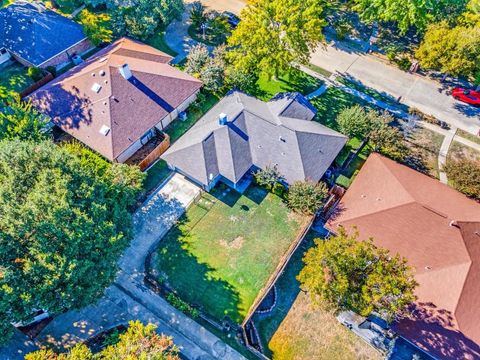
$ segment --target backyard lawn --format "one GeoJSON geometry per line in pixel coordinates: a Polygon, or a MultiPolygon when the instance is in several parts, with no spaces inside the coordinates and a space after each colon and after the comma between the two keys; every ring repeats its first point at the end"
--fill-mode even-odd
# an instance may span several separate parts
{"type": "Polygon", "coordinates": [[[0,69],[0,93],[15,91],[16,92],[20,92],[27,87],[32,84],[33,84],[33,80],[27,75],[27,68],[17,63],[13,63],[0,69]]]}
{"type": "Polygon", "coordinates": [[[157,30],[155,34],[148,38],[145,42],[149,45],[153,47],[174,57],[178,54],[173,50],[166,44],[164,36],[165,32],[161,30],[157,30]]]}
{"type": "Polygon", "coordinates": [[[252,185],[243,196],[221,184],[209,194],[205,192],[199,202],[191,206],[177,225],[163,239],[154,261],[159,274],[159,280],[174,289],[183,300],[199,308],[212,318],[221,321],[227,316],[236,323],[241,323],[258,295],[301,230],[309,220],[291,212],[280,198],[262,188],[252,185]]]}
{"type": "Polygon", "coordinates": [[[263,73],[261,74],[257,83],[257,88],[250,94],[265,101],[269,100],[278,93],[285,92],[299,92],[304,95],[307,95],[314,91],[322,85],[321,81],[297,69],[293,68],[290,74],[282,75],[276,80],[263,73]]]}
{"type": "Polygon", "coordinates": [[[277,294],[277,302],[272,312],[267,314],[255,314],[254,321],[266,356],[275,360],[300,359],[380,359],[379,354],[363,341],[340,324],[333,315],[319,308],[311,308],[308,296],[300,291],[299,282],[295,279],[303,266],[302,258],[306,250],[313,245],[313,239],[322,237],[322,235],[312,230],[308,234],[302,246],[295,253],[276,284],[277,294]]]}

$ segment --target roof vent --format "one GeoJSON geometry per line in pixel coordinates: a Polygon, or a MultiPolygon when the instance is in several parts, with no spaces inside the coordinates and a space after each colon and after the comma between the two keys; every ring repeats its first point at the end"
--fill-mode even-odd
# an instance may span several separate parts
{"type": "Polygon", "coordinates": [[[128,64],[123,64],[123,65],[119,67],[119,71],[122,76],[123,77],[127,80],[128,80],[132,77],[132,73],[131,72],[128,64]]]}
{"type": "Polygon", "coordinates": [[[279,136],[279,141],[284,142],[286,142],[286,139],[281,136],[279,136]]]}
{"type": "Polygon", "coordinates": [[[110,128],[108,126],[104,125],[103,125],[100,130],[99,132],[103,135],[106,136],[109,134],[110,130],[110,128]]]}
{"type": "Polygon", "coordinates": [[[104,75],[105,77],[106,72],[103,70],[102,69],[99,73],[99,75],[103,77],[104,75]]]}
{"type": "Polygon", "coordinates": [[[90,74],[92,75],[90,76],[95,77],[96,74],[94,72],[90,74]]]}
{"type": "Polygon", "coordinates": [[[459,228],[458,224],[456,220],[452,220],[449,224],[449,226],[454,227],[455,227],[459,228]]]}
{"type": "Polygon", "coordinates": [[[425,270],[431,270],[432,268],[432,266],[425,266],[425,270]]]}
{"type": "Polygon", "coordinates": [[[101,63],[106,61],[107,60],[109,59],[106,57],[102,57],[104,58],[99,59],[100,64],[101,63]]]}
{"type": "Polygon", "coordinates": [[[100,84],[96,83],[94,83],[91,89],[93,91],[96,93],[99,93],[102,87],[100,84]]]}
{"type": "Polygon", "coordinates": [[[219,125],[226,125],[228,122],[228,117],[225,113],[221,113],[219,116],[219,125]]]}

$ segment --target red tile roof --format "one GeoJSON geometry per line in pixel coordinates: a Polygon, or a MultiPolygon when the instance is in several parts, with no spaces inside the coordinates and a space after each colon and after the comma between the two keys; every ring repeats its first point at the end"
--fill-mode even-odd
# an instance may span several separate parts
{"type": "Polygon", "coordinates": [[[114,160],[123,152],[170,113],[199,90],[202,84],[199,80],[169,65],[172,57],[145,44],[123,37],[99,52],[85,62],[52,81],[34,93],[30,97],[34,105],[49,116],[61,128],[110,160],[114,160]],[[127,63],[133,76],[128,81],[119,73],[119,67],[127,63]],[[104,125],[111,130],[106,136],[99,133],[104,125]],[[97,92],[92,89],[95,83],[102,87],[97,92]]]}
{"type": "Polygon", "coordinates": [[[334,232],[339,225],[349,229],[356,226],[362,239],[373,237],[375,244],[405,256],[416,271],[416,279],[419,285],[416,291],[418,298],[414,314],[419,315],[416,319],[404,319],[396,325],[398,331],[417,344],[444,358],[459,359],[480,356],[480,337],[480,205],[438,181],[377,154],[372,154],[339,204],[337,211],[326,226],[334,232]]]}

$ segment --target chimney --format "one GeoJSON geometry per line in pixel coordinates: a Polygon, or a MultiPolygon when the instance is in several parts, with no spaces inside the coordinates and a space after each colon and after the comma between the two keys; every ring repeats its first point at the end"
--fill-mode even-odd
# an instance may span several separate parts
{"type": "Polygon", "coordinates": [[[132,74],[128,65],[129,64],[123,64],[123,65],[119,67],[119,71],[122,76],[127,80],[129,80],[132,76],[132,74]]]}
{"type": "Polygon", "coordinates": [[[221,113],[219,116],[219,125],[226,125],[228,121],[228,117],[225,113],[221,113]]]}

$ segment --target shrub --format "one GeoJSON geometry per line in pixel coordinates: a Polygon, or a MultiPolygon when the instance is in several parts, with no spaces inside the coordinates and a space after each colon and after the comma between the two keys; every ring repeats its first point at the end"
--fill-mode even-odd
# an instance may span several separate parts
{"type": "Polygon", "coordinates": [[[452,184],[454,188],[468,196],[478,200],[480,200],[480,162],[478,161],[463,158],[459,160],[449,160],[444,167],[444,170],[447,174],[449,180],[452,184]]]}
{"type": "Polygon", "coordinates": [[[258,185],[265,187],[270,190],[272,189],[277,182],[281,181],[283,177],[282,177],[278,171],[277,166],[266,166],[265,169],[260,169],[254,173],[255,180],[258,185]]]}
{"type": "Polygon", "coordinates": [[[278,183],[275,183],[272,189],[272,193],[280,197],[280,198],[284,198],[286,191],[286,190],[285,186],[281,183],[277,182],[278,183]]]}
{"type": "Polygon", "coordinates": [[[324,182],[316,183],[309,181],[299,181],[290,186],[287,197],[288,206],[295,211],[301,213],[308,215],[313,215],[323,206],[328,194],[328,187],[324,182]]]}
{"type": "Polygon", "coordinates": [[[27,71],[27,75],[31,78],[36,82],[42,79],[44,75],[43,76],[43,72],[40,68],[34,67],[29,67],[27,71]]]}
{"type": "Polygon", "coordinates": [[[49,66],[45,69],[50,73],[51,73],[55,78],[57,74],[57,70],[55,66],[49,66]]]}
{"type": "Polygon", "coordinates": [[[403,57],[399,57],[401,58],[397,60],[397,64],[401,70],[408,71],[410,68],[412,64],[410,59],[406,56],[402,56],[403,57]]]}
{"type": "Polygon", "coordinates": [[[179,310],[189,315],[193,318],[199,317],[200,313],[197,309],[194,308],[186,302],[173,293],[169,293],[166,298],[169,303],[179,310]]]}

